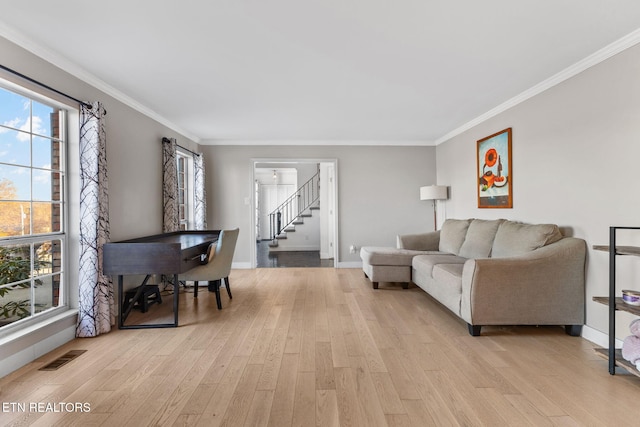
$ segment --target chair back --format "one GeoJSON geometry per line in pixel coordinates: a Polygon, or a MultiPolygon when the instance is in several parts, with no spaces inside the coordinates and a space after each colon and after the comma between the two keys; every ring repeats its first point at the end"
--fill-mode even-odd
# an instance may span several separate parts
{"type": "Polygon", "coordinates": [[[220,278],[228,277],[230,273],[233,257],[239,232],[239,228],[228,230],[222,230],[219,235],[214,257],[206,266],[210,267],[215,270],[216,274],[220,278]]]}

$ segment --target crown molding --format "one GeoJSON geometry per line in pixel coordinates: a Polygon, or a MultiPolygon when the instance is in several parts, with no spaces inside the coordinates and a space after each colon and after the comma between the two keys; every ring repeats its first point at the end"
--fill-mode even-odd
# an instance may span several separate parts
{"type": "Polygon", "coordinates": [[[581,60],[569,67],[494,108],[437,139],[434,145],[438,145],[509,109],[555,86],[598,64],[623,51],[640,43],[640,29],[638,29],[581,60]]]}
{"type": "Polygon", "coordinates": [[[199,143],[202,145],[221,146],[230,145],[253,146],[333,146],[425,146],[434,146],[434,142],[421,140],[349,140],[317,139],[258,139],[254,140],[240,139],[204,139],[199,143]]]}
{"type": "Polygon", "coordinates": [[[91,73],[54,51],[44,47],[36,43],[31,39],[0,21],[0,35],[8,40],[84,82],[88,84],[159,123],[190,139],[196,143],[200,143],[200,138],[183,129],[154,111],[150,109],[134,99],[113,87],[91,73]]]}

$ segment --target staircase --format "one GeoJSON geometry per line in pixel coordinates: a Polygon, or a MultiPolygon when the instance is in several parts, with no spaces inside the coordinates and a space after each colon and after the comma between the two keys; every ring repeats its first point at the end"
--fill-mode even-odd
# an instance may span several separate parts
{"type": "Polygon", "coordinates": [[[318,251],[320,243],[319,239],[320,235],[320,223],[319,206],[312,206],[293,223],[284,229],[268,244],[270,252],[279,251],[318,251]]]}
{"type": "Polygon", "coordinates": [[[284,202],[269,214],[269,224],[270,230],[269,237],[270,241],[269,248],[277,248],[281,240],[287,239],[287,233],[291,233],[295,231],[296,227],[304,224],[305,218],[313,218],[313,211],[319,209],[319,191],[320,185],[318,172],[304,184],[284,202]]]}

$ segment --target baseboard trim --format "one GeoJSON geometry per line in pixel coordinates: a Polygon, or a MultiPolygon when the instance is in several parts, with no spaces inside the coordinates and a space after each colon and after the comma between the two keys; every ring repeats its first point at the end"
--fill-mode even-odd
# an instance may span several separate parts
{"type": "Polygon", "coordinates": [[[53,350],[74,339],[75,335],[77,319],[77,309],[72,309],[23,329],[0,340],[0,360],[4,360],[0,366],[0,377],[3,377],[53,350]]]}
{"type": "MultiPolygon", "coordinates": [[[[599,346],[604,348],[608,348],[609,344],[609,335],[586,325],[584,325],[582,329],[581,337],[599,346]]],[[[623,341],[616,338],[615,343],[616,348],[622,348],[623,341]]]]}
{"type": "Polygon", "coordinates": [[[362,262],[360,261],[351,261],[349,262],[338,262],[337,264],[337,268],[362,268],[362,262]]]}
{"type": "Polygon", "coordinates": [[[316,246],[289,246],[282,244],[282,245],[274,248],[270,248],[269,251],[272,252],[276,252],[309,251],[319,251],[319,248],[316,246]]]}
{"type": "Polygon", "coordinates": [[[249,262],[232,262],[232,268],[235,269],[251,269],[252,267],[251,263],[249,262]]]}

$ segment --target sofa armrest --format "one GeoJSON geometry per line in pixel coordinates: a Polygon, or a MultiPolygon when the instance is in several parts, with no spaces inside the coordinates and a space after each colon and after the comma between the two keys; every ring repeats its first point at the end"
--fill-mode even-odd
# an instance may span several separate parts
{"type": "Polygon", "coordinates": [[[439,247],[440,230],[437,231],[417,234],[405,235],[397,235],[397,249],[405,249],[423,251],[437,251],[439,247]]]}
{"type": "Polygon", "coordinates": [[[576,238],[564,238],[559,241],[522,255],[504,258],[470,259],[464,265],[462,281],[461,317],[471,325],[583,325],[585,316],[585,272],[586,244],[584,240],[576,238]]]}

